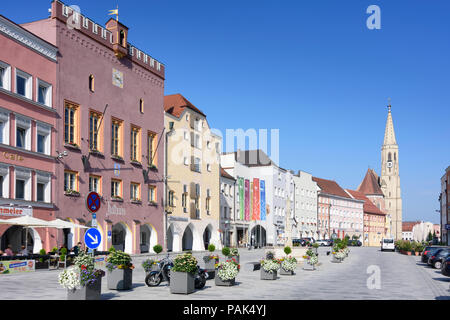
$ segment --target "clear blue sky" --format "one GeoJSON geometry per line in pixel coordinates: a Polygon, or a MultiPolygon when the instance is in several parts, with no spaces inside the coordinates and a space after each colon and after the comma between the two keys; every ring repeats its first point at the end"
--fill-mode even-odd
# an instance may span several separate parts
{"type": "MultiPolygon", "coordinates": [[[[108,19],[107,12],[119,5],[120,20],[130,28],[129,41],[167,65],[166,94],[181,93],[205,113],[211,126],[221,130],[243,128],[280,129],[280,165],[284,168],[307,171],[316,176],[336,180],[342,187],[356,189],[369,166],[380,172],[381,150],[387,113],[387,98],[392,98],[393,116],[400,153],[400,172],[403,196],[403,220],[422,219],[438,223],[440,179],[450,162],[450,80],[450,0],[376,1],[355,0],[277,1],[256,0],[132,1],[128,0],[100,1],[77,0],[66,4],[79,6],[83,14],[103,25],[108,19]],[[366,8],[373,3],[381,7],[381,30],[368,30],[366,8]]],[[[21,2],[1,1],[0,13],[18,23],[45,18],[51,3],[47,0],[21,2]]]]}

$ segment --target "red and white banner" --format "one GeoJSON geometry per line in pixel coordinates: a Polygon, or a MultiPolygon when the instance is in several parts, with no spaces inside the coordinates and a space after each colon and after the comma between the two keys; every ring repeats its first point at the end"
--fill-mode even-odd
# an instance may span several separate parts
{"type": "Polygon", "coordinates": [[[31,216],[32,218],[33,214],[33,209],[31,208],[21,208],[5,206],[0,206],[0,216],[12,217],[31,216]]]}

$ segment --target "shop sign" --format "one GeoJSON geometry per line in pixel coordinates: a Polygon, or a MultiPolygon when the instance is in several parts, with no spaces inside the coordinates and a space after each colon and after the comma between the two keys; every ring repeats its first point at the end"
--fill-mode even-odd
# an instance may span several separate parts
{"type": "Polygon", "coordinates": [[[29,216],[33,217],[33,209],[31,208],[18,208],[6,206],[0,206],[0,216],[14,217],[29,216]]]}
{"type": "Polygon", "coordinates": [[[112,206],[110,202],[108,202],[107,216],[114,215],[125,216],[126,214],[126,212],[124,208],[120,208],[115,205],[114,203],[112,206]]]}
{"type": "Polygon", "coordinates": [[[35,261],[33,260],[30,260],[26,261],[1,261],[0,264],[0,274],[12,274],[16,273],[33,272],[35,271],[35,261]]]}
{"type": "Polygon", "coordinates": [[[5,159],[16,161],[24,161],[24,159],[21,155],[13,154],[7,152],[3,152],[3,155],[5,159]]]}

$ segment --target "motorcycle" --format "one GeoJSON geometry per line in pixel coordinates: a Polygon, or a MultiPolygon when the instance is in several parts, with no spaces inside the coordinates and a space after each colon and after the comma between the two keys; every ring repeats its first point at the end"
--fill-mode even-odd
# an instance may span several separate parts
{"type": "MultiPolygon", "coordinates": [[[[158,271],[153,271],[148,274],[145,279],[146,286],[153,287],[159,286],[163,282],[167,281],[170,285],[170,271],[174,265],[173,261],[170,258],[168,254],[167,256],[158,263],[159,269],[158,271]]],[[[195,289],[201,289],[205,286],[207,278],[208,278],[208,274],[205,269],[203,269],[197,266],[197,271],[195,277],[195,289]]]]}

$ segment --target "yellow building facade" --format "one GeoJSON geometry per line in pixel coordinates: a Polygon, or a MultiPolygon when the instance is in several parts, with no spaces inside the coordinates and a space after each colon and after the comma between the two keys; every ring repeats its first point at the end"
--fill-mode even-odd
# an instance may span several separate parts
{"type": "Polygon", "coordinates": [[[204,114],[180,94],[166,96],[164,100],[167,159],[167,172],[166,211],[170,213],[167,219],[167,232],[166,239],[167,249],[174,252],[187,251],[199,251],[207,249],[209,244],[214,244],[217,248],[221,248],[221,242],[219,230],[220,210],[220,155],[222,142],[221,137],[213,134],[204,114]]]}

